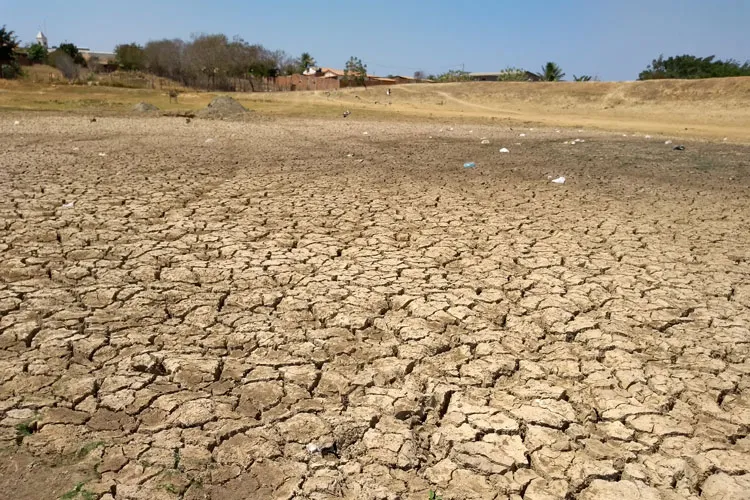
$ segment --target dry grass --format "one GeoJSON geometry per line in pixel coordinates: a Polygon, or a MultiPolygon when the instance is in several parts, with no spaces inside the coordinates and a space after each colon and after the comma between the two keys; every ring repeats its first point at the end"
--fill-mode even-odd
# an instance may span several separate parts
{"type": "MultiPolygon", "coordinates": [[[[728,137],[736,142],[750,142],[750,109],[745,105],[750,99],[750,77],[694,81],[606,82],[571,83],[475,83],[403,85],[394,88],[392,96],[386,96],[384,87],[349,89],[333,92],[240,93],[232,95],[244,105],[263,114],[298,117],[338,117],[345,108],[354,111],[353,119],[464,121],[475,122],[533,123],[554,126],[577,126],[629,132],[658,133],[710,138],[728,137]]],[[[204,107],[217,94],[206,92],[188,92],[181,94],[178,103],[170,103],[166,90],[126,89],[97,86],[50,85],[27,82],[1,82],[0,87],[0,109],[19,110],[74,111],[98,113],[119,113],[129,111],[137,102],[147,101],[166,111],[191,111],[204,107]]]]}

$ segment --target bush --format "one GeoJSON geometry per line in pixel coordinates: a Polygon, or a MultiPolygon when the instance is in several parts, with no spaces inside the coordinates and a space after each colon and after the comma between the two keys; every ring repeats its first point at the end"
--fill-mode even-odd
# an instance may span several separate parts
{"type": "Polygon", "coordinates": [[[69,54],[59,49],[49,55],[50,61],[54,67],[60,70],[64,77],[70,80],[77,79],[80,74],[81,67],[77,65],[69,54]]]}
{"type": "Polygon", "coordinates": [[[28,58],[32,63],[41,64],[46,64],[48,57],[48,51],[46,47],[38,43],[36,43],[29,46],[27,52],[28,58]]]}
{"type": "Polygon", "coordinates": [[[746,62],[742,65],[737,61],[731,59],[724,61],[715,59],[714,55],[703,58],[690,55],[683,55],[666,58],[661,55],[639,74],[639,80],[662,79],[697,79],[721,77],[750,76],[750,62],[746,62]]]}
{"type": "Polygon", "coordinates": [[[529,80],[526,71],[519,68],[512,67],[508,67],[500,72],[500,74],[498,77],[498,81],[515,81],[517,82],[524,81],[524,82],[529,80]]]}

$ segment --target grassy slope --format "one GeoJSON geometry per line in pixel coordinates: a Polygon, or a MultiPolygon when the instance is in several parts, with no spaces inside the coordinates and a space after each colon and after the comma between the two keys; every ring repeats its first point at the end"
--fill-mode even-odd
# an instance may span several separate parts
{"type": "MultiPolygon", "coordinates": [[[[328,94],[324,92],[302,92],[237,94],[233,96],[250,108],[268,115],[336,117],[345,109],[351,109],[354,118],[450,121],[491,121],[503,123],[533,123],[554,126],[581,126],[628,132],[675,134],[711,138],[729,137],[733,141],[750,142],[750,77],[741,78],[682,81],[555,83],[474,83],[405,85],[393,87],[393,96],[387,97],[384,88],[348,89],[328,94]]],[[[200,92],[189,92],[181,95],[178,104],[170,103],[165,91],[100,87],[38,84],[0,81],[0,110],[80,111],[94,113],[118,113],[130,110],[139,101],[151,102],[164,110],[194,110],[205,106],[215,94],[200,92]]]]}

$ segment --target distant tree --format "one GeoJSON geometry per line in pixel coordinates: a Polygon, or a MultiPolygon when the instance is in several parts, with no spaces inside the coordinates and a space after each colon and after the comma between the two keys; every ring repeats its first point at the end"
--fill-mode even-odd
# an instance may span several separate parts
{"type": "Polygon", "coordinates": [[[436,75],[432,74],[428,75],[427,78],[429,80],[433,80],[434,82],[437,78],[436,75]]]}
{"type": "Polygon", "coordinates": [[[14,78],[20,74],[20,68],[17,61],[17,49],[19,44],[14,32],[6,29],[5,24],[0,30],[0,78],[14,78]]]}
{"type": "Polygon", "coordinates": [[[436,80],[440,82],[453,82],[468,81],[470,80],[469,73],[465,71],[459,70],[450,70],[445,73],[441,74],[436,77],[436,80]]]}
{"type": "Polygon", "coordinates": [[[27,47],[27,55],[30,61],[37,64],[43,64],[47,62],[48,54],[49,56],[48,50],[45,46],[38,43],[35,43],[27,47]]]}
{"type": "Polygon", "coordinates": [[[299,69],[301,73],[307,70],[307,69],[316,65],[316,61],[311,54],[307,52],[303,52],[299,59],[299,69]]]}
{"type": "Polygon", "coordinates": [[[165,40],[149,41],[144,48],[144,52],[145,66],[148,71],[156,75],[174,80],[181,80],[183,77],[183,64],[185,43],[181,40],[175,40],[163,39],[165,40]]]}
{"type": "Polygon", "coordinates": [[[145,68],[146,58],[143,47],[135,43],[130,43],[128,44],[120,44],[115,47],[115,62],[122,70],[130,71],[141,70],[145,68]]]}
{"type": "Polygon", "coordinates": [[[417,80],[423,80],[427,78],[426,74],[424,71],[420,70],[414,72],[413,77],[417,80]]]}
{"type": "Polygon", "coordinates": [[[580,75],[582,76],[573,75],[573,78],[575,82],[588,82],[594,80],[593,76],[587,75],[580,75]]]}
{"type": "Polygon", "coordinates": [[[344,71],[344,79],[351,84],[362,85],[366,87],[367,71],[367,66],[363,63],[361,59],[352,56],[346,63],[344,71]]]}
{"type": "Polygon", "coordinates": [[[542,67],[542,71],[538,75],[542,81],[561,81],[565,76],[565,74],[560,67],[560,66],[553,62],[549,62],[542,67]]]}
{"type": "Polygon", "coordinates": [[[670,57],[666,59],[661,55],[639,74],[639,80],[662,79],[697,79],[721,77],[750,76],[750,62],[741,63],[731,59],[724,61],[715,59],[714,55],[702,58],[691,55],[682,55],[670,57]]]}
{"type": "Polygon", "coordinates": [[[66,42],[59,45],[58,50],[68,55],[72,60],[74,64],[85,67],[86,66],[86,62],[79,50],[77,46],[72,43],[66,42]]]}
{"type": "Polygon", "coordinates": [[[526,71],[522,69],[514,67],[508,67],[501,71],[498,77],[498,81],[515,82],[522,82],[529,81],[529,77],[526,71]]]}

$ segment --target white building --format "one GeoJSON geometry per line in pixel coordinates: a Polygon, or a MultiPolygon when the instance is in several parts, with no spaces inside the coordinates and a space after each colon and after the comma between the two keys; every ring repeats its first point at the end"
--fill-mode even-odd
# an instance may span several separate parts
{"type": "Polygon", "coordinates": [[[42,45],[44,48],[48,48],[48,40],[44,33],[40,31],[36,36],[36,40],[38,44],[42,45]]]}

